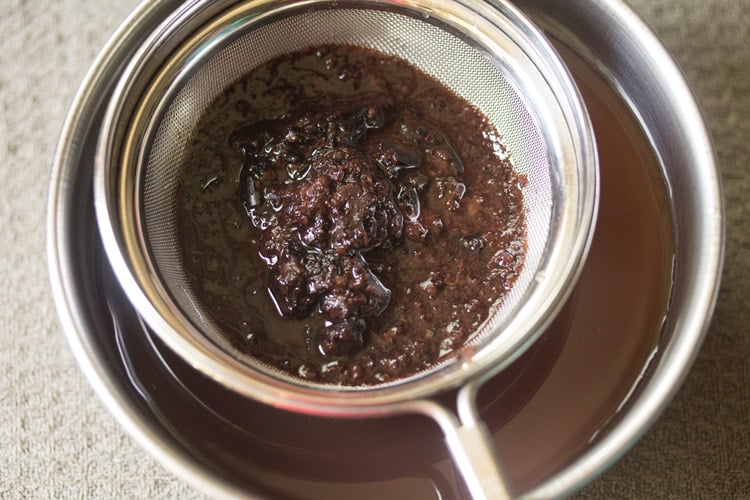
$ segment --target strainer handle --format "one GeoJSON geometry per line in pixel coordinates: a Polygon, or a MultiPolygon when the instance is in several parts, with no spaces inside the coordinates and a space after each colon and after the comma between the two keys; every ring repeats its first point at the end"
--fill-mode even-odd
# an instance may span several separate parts
{"type": "Polygon", "coordinates": [[[444,429],[445,440],[455,463],[459,470],[474,500],[490,500],[511,498],[506,479],[493,447],[491,438],[484,425],[480,422],[472,425],[462,425],[448,432],[444,429]]]}
{"type": "Polygon", "coordinates": [[[438,422],[443,432],[446,443],[456,466],[461,474],[471,495],[474,500],[500,500],[509,499],[513,497],[507,477],[497,455],[492,438],[485,425],[479,417],[476,407],[476,394],[480,383],[475,381],[468,384],[459,390],[457,398],[457,409],[458,417],[440,404],[427,404],[422,411],[438,422]]]}

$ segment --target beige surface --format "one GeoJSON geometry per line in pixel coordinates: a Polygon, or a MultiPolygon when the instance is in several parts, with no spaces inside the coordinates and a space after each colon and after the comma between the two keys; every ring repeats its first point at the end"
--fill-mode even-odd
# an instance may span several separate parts
{"type": "MultiPolygon", "coordinates": [[[[83,74],[117,23],[135,5],[135,1],[71,0],[3,0],[0,4],[0,149],[2,156],[0,191],[0,274],[3,278],[0,296],[0,498],[185,498],[198,495],[149,458],[121,429],[93,393],[73,359],[62,334],[49,293],[44,247],[46,197],[51,160],[62,121],[83,74]]],[[[633,5],[657,31],[683,68],[704,108],[726,184],[728,244],[724,278],[716,314],[706,345],[684,387],[658,423],[626,457],[578,495],[583,498],[747,498],[750,494],[750,353],[748,336],[750,235],[747,229],[750,185],[750,25],[748,0],[639,0],[633,5]]]]}

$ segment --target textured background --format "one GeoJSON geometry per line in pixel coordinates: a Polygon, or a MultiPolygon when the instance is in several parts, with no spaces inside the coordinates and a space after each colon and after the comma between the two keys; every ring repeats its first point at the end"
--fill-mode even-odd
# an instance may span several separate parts
{"type": "MultiPolygon", "coordinates": [[[[0,498],[184,498],[198,495],[159,466],[124,433],[91,390],[74,360],[61,333],[49,292],[44,249],[46,195],[52,157],[62,121],[82,76],[115,26],[135,6],[135,0],[112,2],[101,0],[0,0],[0,156],[0,277],[0,498]]],[[[656,31],[683,69],[703,109],[714,141],[725,186],[728,237],[724,276],[715,316],[706,343],[687,381],[662,417],[629,454],[576,496],[583,498],[750,498],[750,354],[747,323],[750,306],[750,233],[746,227],[750,202],[750,10],[750,0],[632,0],[632,5],[656,31]]]]}

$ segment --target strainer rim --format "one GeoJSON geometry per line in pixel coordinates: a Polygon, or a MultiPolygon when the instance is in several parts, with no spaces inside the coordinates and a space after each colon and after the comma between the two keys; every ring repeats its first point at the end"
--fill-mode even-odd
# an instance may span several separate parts
{"type": "MultiPolygon", "coordinates": [[[[123,253],[120,238],[115,227],[119,221],[112,214],[111,200],[107,198],[110,169],[108,164],[113,145],[112,128],[116,126],[122,112],[122,96],[128,89],[128,75],[132,78],[140,58],[144,58],[155,49],[153,39],[159,39],[158,29],[136,54],[114,92],[112,100],[105,116],[103,130],[96,155],[95,178],[95,203],[97,218],[107,254],[118,278],[133,304],[149,325],[169,346],[194,366],[218,381],[246,395],[277,406],[289,405],[288,409],[319,414],[353,415],[381,413],[388,405],[428,396],[437,392],[460,384],[470,377],[495,373],[501,360],[504,367],[522,353],[546,327],[564,302],[579,274],[591,241],[598,202],[598,175],[596,153],[593,142],[593,130],[575,84],[553,49],[545,44],[544,49],[552,52],[548,63],[553,71],[566,76],[561,83],[572,94],[571,105],[576,119],[580,120],[581,160],[586,165],[595,167],[585,169],[587,188],[593,183],[586,206],[580,208],[584,213],[578,215],[584,229],[576,233],[563,281],[558,283],[555,294],[547,297],[544,312],[528,330],[513,352],[491,355],[484,349],[485,359],[461,370],[455,368],[449,377],[435,376],[436,381],[428,386],[422,379],[389,387],[377,386],[350,392],[342,392],[338,386],[317,386],[311,390],[295,385],[293,395],[289,390],[289,383],[256,372],[248,373],[248,367],[238,364],[228,369],[226,355],[219,350],[214,351],[205,345],[197,346],[185,340],[152,304],[141,288],[142,284],[123,253]]],[[[542,40],[542,35],[511,6],[501,2],[494,2],[492,9],[504,9],[505,16],[513,15],[524,31],[542,40]]],[[[197,1],[176,12],[175,16],[186,15],[206,2],[197,1]]],[[[452,2],[456,4],[479,4],[470,2],[452,2]]],[[[163,26],[169,26],[172,21],[170,17],[163,26]]],[[[319,2],[309,1],[304,5],[311,5],[319,2]]],[[[417,0],[414,4],[424,4],[417,0]]]]}

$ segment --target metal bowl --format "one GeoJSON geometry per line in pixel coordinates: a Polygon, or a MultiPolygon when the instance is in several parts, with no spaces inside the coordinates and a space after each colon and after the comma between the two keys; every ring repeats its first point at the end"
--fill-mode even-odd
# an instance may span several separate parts
{"type": "MultiPolygon", "coordinates": [[[[716,299],[724,246],[723,211],[721,190],[711,144],[693,97],[673,61],[648,29],[623,3],[615,0],[598,2],[525,0],[517,2],[547,33],[558,39],[606,76],[636,114],[661,163],[670,192],[675,232],[675,251],[670,313],[665,319],[656,353],[644,366],[643,376],[613,420],[592,443],[580,443],[579,449],[550,475],[539,477],[523,493],[536,498],[566,494],[587,483],[626,452],[650,426],[676,393],[700,348],[716,299]]],[[[126,314],[103,303],[102,287],[116,287],[90,262],[99,244],[94,225],[91,180],[93,157],[103,111],[119,73],[134,49],[180,2],[144,2],[119,29],[100,55],[79,92],[65,126],[55,160],[48,212],[48,255],[53,292],[64,328],[79,364],[101,398],[126,430],[167,468],[198,489],[212,496],[241,496],[269,492],[233,482],[204,457],[191,452],[191,445],[174,437],[159,410],[159,400],[144,402],[121,362],[121,346],[105,335],[126,314]]]]}

